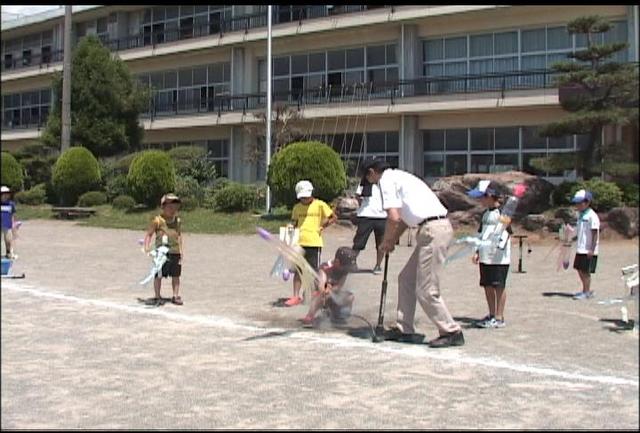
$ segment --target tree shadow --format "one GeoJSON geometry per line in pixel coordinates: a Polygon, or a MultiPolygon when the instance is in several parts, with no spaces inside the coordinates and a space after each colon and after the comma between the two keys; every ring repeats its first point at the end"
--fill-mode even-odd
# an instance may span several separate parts
{"type": "Polygon", "coordinates": [[[171,303],[172,298],[162,298],[156,299],[155,297],[147,298],[142,298],[138,297],[137,300],[139,303],[144,305],[148,307],[157,307],[162,306],[167,302],[171,303]]]}
{"type": "Polygon", "coordinates": [[[463,317],[453,317],[453,318],[456,322],[460,322],[462,324],[461,327],[465,329],[469,329],[473,328],[482,329],[481,327],[477,325],[482,319],[483,318],[473,318],[467,317],[461,316],[463,317]]]}

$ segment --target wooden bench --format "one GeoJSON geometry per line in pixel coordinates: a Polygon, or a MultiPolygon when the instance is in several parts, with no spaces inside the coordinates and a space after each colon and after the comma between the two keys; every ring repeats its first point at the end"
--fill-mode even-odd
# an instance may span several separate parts
{"type": "Polygon", "coordinates": [[[56,216],[56,218],[63,219],[71,219],[79,217],[88,217],[95,214],[96,209],[92,208],[82,207],[53,207],[52,210],[56,216]]]}

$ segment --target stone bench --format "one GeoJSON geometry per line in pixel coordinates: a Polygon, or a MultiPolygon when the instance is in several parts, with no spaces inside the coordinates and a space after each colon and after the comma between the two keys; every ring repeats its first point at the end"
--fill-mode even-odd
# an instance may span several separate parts
{"type": "Polygon", "coordinates": [[[52,210],[56,216],[56,218],[63,219],[71,219],[81,217],[88,217],[95,214],[96,209],[92,208],[82,207],[53,207],[52,210]]]}

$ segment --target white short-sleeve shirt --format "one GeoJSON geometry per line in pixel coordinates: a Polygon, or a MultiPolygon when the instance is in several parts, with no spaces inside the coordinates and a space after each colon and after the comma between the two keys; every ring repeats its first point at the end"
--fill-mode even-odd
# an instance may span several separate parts
{"type": "MultiPolygon", "coordinates": [[[[382,219],[386,219],[387,215],[386,211],[382,208],[382,195],[379,186],[376,184],[372,184],[371,196],[367,197],[362,197],[362,202],[357,211],[357,216],[361,217],[382,219]]],[[[359,196],[362,192],[362,185],[359,185],[356,192],[359,196]]]]}
{"type": "Polygon", "coordinates": [[[382,193],[382,199],[383,209],[387,210],[391,208],[396,208],[400,209],[400,215],[405,224],[411,227],[419,224],[428,217],[447,216],[447,210],[435,194],[423,180],[408,172],[397,169],[387,169],[383,173],[379,181],[380,189],[382,193]]]}
{"type": "MultiPolygon", "coordinates": [[[[576,253],[581,254],[586,254],[590,251],[590,247],[592,242],[592,229],[598,230],[598,236],[599,234],[600,221],[597,213],[590,208],[588,208],[583,212],[579,212],[577,220],[577,226],[576,230],[577,234],[577,240],[576,253]]],[[[599,235],[598,237],[594,251],[594,255],[598,255],[599,241],[599,235]]]]}

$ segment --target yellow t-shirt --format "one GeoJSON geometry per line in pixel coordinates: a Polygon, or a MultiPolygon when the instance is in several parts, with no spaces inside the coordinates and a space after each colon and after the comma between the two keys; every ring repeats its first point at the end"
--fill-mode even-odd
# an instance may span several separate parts
{"type": "Polygon", "coordinates": [[[323,247],[323,241],[320,232],[322,222],[330,217],[333,213],[332,209],[323,201],[315,198],[308,206],[301,203],[295,205],[292,212],[292,219],[296,224],[300,231],[299,240],[299,245],[309,247],[323,247]]]}

